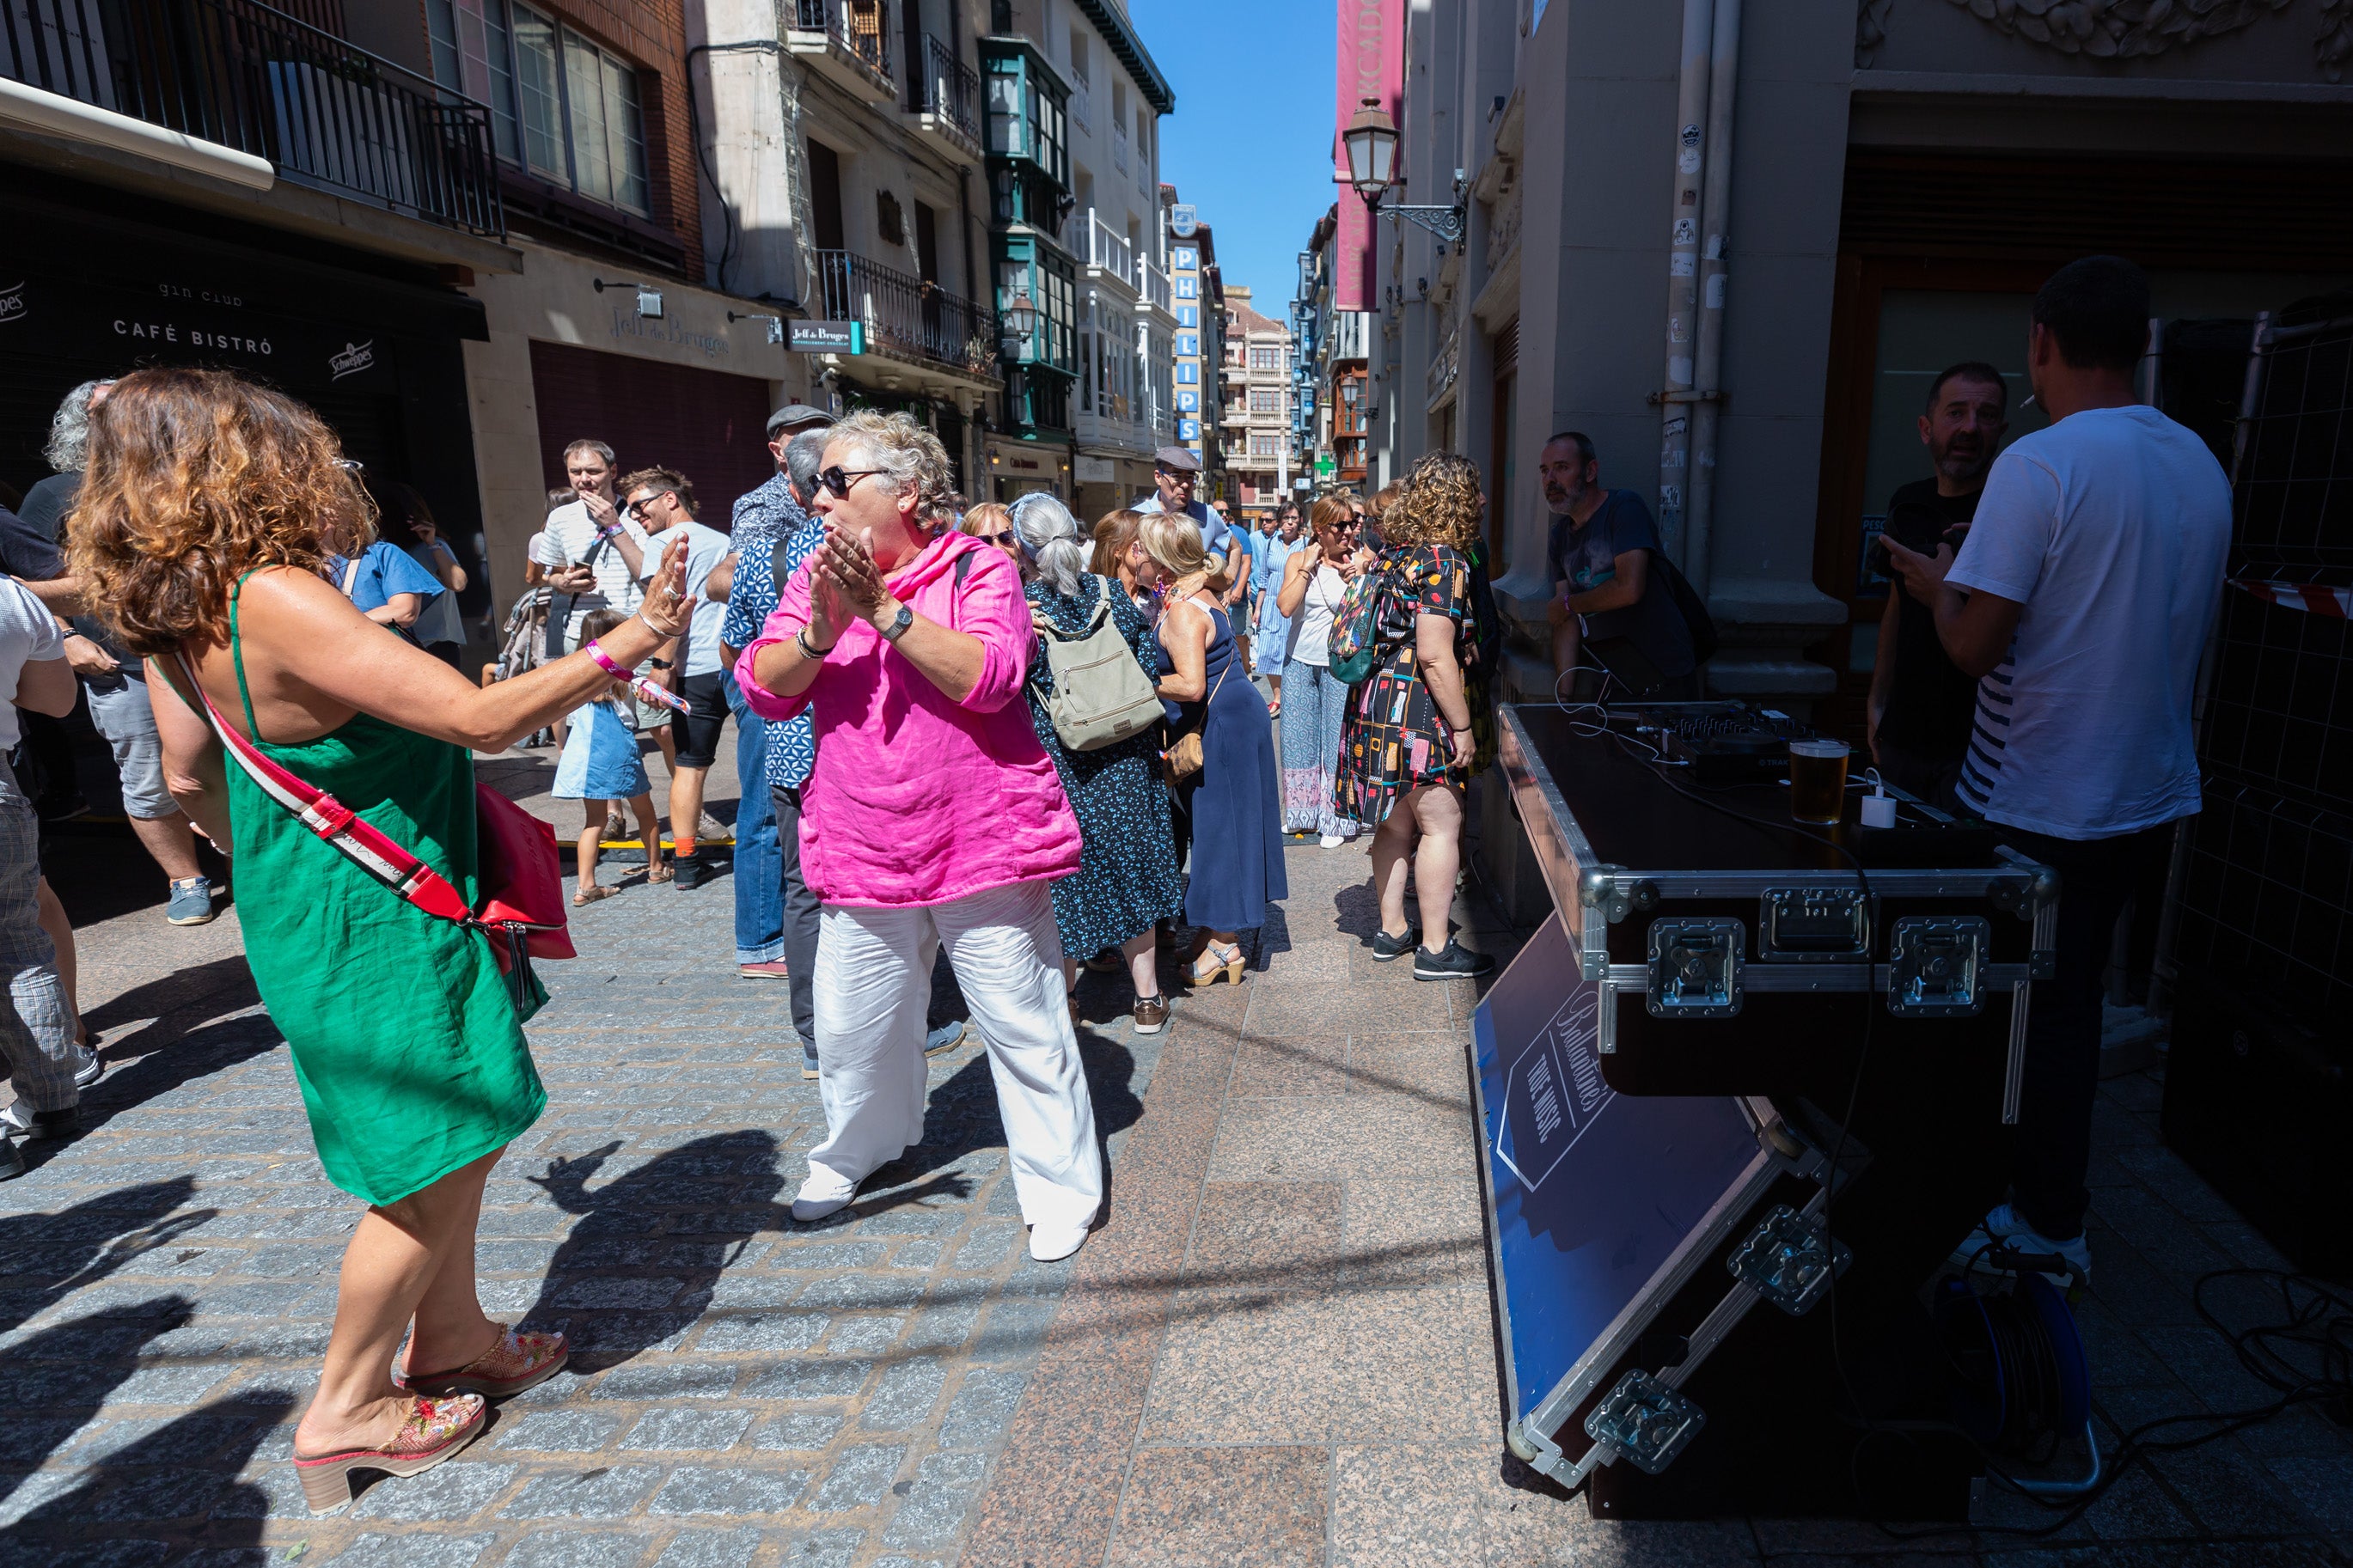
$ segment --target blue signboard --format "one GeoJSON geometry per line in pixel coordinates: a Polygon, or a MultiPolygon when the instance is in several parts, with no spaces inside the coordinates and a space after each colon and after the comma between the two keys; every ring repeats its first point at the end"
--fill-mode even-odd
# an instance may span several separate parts
{"type": "Polygon", "coordinates": [[[1771,1165],[1737,1100],[1730,1097],[1638,1097],[1615,1094],[1603,1079],[1596,1027],[1601,998],[1597,983],[1581,980],[1561,922],[1548,920],[1493,987],[1473,1016],[1479,1089],[1513,1421],[1528,1417],[1588,1357],[1721,1203],[1771,1165]]]}
{"type": "Polygon", "coordinates": [[[1180,419],[1177,423],[1177,433],[1179,440],[1188,442],[1199,439],[1199,421],[1193,419],[1180,419]]]}

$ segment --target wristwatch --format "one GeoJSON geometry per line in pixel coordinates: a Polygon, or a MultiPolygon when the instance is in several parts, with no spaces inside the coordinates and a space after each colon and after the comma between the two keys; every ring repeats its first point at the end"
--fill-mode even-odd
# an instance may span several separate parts
{"type": "Polygon", "coordinates": [[[894,643],[912,625],[914,617],[912,609],[902,602],[899,606],[896,616],[890,623],[879,628],[880,634],[886,641],[894,643]]]}

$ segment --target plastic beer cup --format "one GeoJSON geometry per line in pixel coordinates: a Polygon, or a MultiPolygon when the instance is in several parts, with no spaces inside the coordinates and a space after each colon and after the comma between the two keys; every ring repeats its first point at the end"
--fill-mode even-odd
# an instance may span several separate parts
{"type": "Polygon", "coordinates": [[[1845,742],[1824,739],[1807,739],[1789,742],[1790,804],[1793,816],[1798,822],[1822,825],[1835,825],[1841,821],[1850,748],[1845,742]]]}

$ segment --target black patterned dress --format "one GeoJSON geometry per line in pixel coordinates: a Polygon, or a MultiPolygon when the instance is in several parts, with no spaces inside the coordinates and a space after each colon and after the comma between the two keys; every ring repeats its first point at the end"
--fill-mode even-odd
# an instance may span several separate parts
{"type": "Polygon", "coordinates": [[[1444,615],[1454,622],[1454,650],[1462,673],[1475,745],[1474,756],[1467,766],[1451,763],[1448,728],[1422,679],[1415,637],[1410,631],[1394,646],[1379,649],[1379,664],[1352,696],[1343,721],[1340,766],[1335,784],[1335,813],[1370,825],[1380,823],[1401,795],[1423,784],[1447,781],[1461,788],[1493,762],[1495,749],[1494,720],[1488,695],[1491,675],[1482,648],[1495,646],[1482,624],[1482,608],[1492,604],[1482,568],[1472,555],[1443,545],[1393,546],[1374,569],[1389,574],[1388,592],[1415,615],[1444,615]]]}
{"type": "MultiPolygon", "coordinates": [[[[1064,952],[1074,963],[1115,948],[1179,912],[1183,904],[1166,796],[1160,772],[1158,726],[1112,746],[1084,752],[1068,751],[1053,729],[1046,706],[1053,686],[1043,634],[1034,639],[1026,693],[1037,736],[1052,760],[1080,826],[1083,846],[1079,871],[1052,884],[1051,895],[1064,952]]],[[[1067,637],[1081,634],[1092,620],[1108,579],[1088,575],[1074,596],[1060,595],[1042,582],[1031,582],[1026,591],[1033,614],[1067,637]]],[[[1154,673],[1158,647],[1150,621],[1124,592],[1111,594],[1112,618],[1147,675],[1154,673]]]]}

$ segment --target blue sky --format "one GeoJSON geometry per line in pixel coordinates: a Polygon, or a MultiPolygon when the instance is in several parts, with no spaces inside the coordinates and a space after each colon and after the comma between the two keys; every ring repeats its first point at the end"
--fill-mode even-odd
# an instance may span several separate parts
{"type": "Polygon", "coordinates": [[[1177,110],[1162,121],[1161,176],[1214,227],[1217,254],[1226,283],[1250,285],[1256,309],[1282,320],[1296,279],[1296,256],[1334,196],[1330,150],[1336,63],[1336,10],[1327,0],[1129,0],[1130,18],[1174,89],[1177,110]]]}

